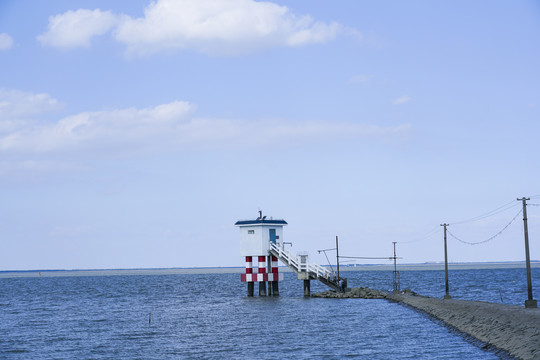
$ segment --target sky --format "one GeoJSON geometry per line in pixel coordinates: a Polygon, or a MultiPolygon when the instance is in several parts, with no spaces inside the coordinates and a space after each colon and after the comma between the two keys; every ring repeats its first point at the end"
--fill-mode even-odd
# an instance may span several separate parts
{"type": "MultiPolygon", "coordinates": [[[[392,257],[393,241],[403,263],[439,262],[444,260],[442,223],[448,223],[448,258],[450,262],[517,261],[525,259],[522,203],[517,198],[530,197],[527,208],[531,259],[540,260],[540,3],[536,1],[344,1],[160,0],[98,1],[81,0],[0,0],[0,270],[243,266],[236,220],[256,218],[259,212],[287,221],[283,241],[292,242],[291,252],[307,252],[313,262],[327,263],[317,250],[332,248],[338,235],[341,255],[361,257],[392,257]]],[[[360,265],[375,261],[357,260],[360,265]]]]}

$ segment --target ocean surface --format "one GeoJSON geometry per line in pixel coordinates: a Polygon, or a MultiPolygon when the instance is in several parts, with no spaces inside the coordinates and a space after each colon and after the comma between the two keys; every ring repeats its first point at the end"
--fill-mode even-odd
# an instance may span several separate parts
{"type": "MultiPolygon", "coordinates": [[[[461,334],[410,308],[383,300],[304,298],[302,284],[293,273],[284,273],[285,280],[280,283],[280,297],[246,297],[246,284],[239,282],[240,274],[103,275],[98,272],[93,276],[76,276],[8,277],[0,278],[0,359],[313,359],[335,359],[352,358],[375,359],[489,359],[510,358],[504,354],[483,348],[483,344],[461,334]]],[[[458,270],[450,272],[450,291],[453,298],[522,305],[527,296],[525,269],[490,269],[486,270],[458,270]]],[[[444,293],[444,271],[401,271],[401,285],[423,295],[442,297],[444,293]]],[[[392,275],[390,271],[344,272],[350,287],[365,286],[381,290],[392,290],[392,275]]],[[[540,286],[540,269],[533,267],[533,288],[540,286]]],[[[322,284],[312,281],[312,292],[328,290],[322,284]]],[[[538,290],[533,297],[538,300],[538,290]]]]}

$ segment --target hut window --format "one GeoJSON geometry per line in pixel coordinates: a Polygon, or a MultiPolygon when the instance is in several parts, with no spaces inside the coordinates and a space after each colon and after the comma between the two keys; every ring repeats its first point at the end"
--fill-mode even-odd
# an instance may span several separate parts
{"type": "Polygon", "coordinates": [[[253,234],[256,232],[253,230],[248,230],[248,234],[253,234]]]}

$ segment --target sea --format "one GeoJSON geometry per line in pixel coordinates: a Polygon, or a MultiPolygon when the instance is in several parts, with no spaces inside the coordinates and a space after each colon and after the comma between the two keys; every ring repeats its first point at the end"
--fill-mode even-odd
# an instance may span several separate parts
{"type": "MultiPolygon", "coordinates": [[[[259,297],[256,284],[254,297],[247,297],[246,283],[241,283],[239,273],[161,273],[142,270],[128,276],[116,271],[64,272],[59,276],[45,271],[39,275],[27,273],[22,276],[0,275],[0,359],[349,359],[512,359],[508,355],[469,337],[414,309],[382,299],[345,299],[307,298],[303,296],[303,284],[294,273],[284,273],[279,297],[259,297]]],[[[526,269],[487,269],[455,270],[448,273],[452,298],[520,305],[527,299],[526,269]]],[[[400,285],[422,295],[440,297],[444,296],[444,272],[437,270],[400,271],[400,285]]],[[[349,287],[364,287],[392,291],[392,271],[342,271],[341,275],[347,277],[349,287]]],[[[540,286],[540,268],[532,268],[533,288],[540,286]]],[[[312,280],[311,292],[328,290],[324,285],[312,280]]],[[[535,289],[534,298],[538,299],[539,292],[535,289]]]]}

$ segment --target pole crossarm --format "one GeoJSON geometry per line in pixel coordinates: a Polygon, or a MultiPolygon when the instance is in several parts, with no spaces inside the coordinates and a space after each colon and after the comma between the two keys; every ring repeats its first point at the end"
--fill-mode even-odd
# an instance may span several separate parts
{"type": "Polygon", "coordinates": [[[335,250],[335,248],[333,249],[328,249],[322,250],[318,250],[318,254],[319,253],[323,252],[327,260],[329,266],[330,266],[332,273],[334,273],[334,270],[329,260],[326,252],[331,250],[335,250]]]}

